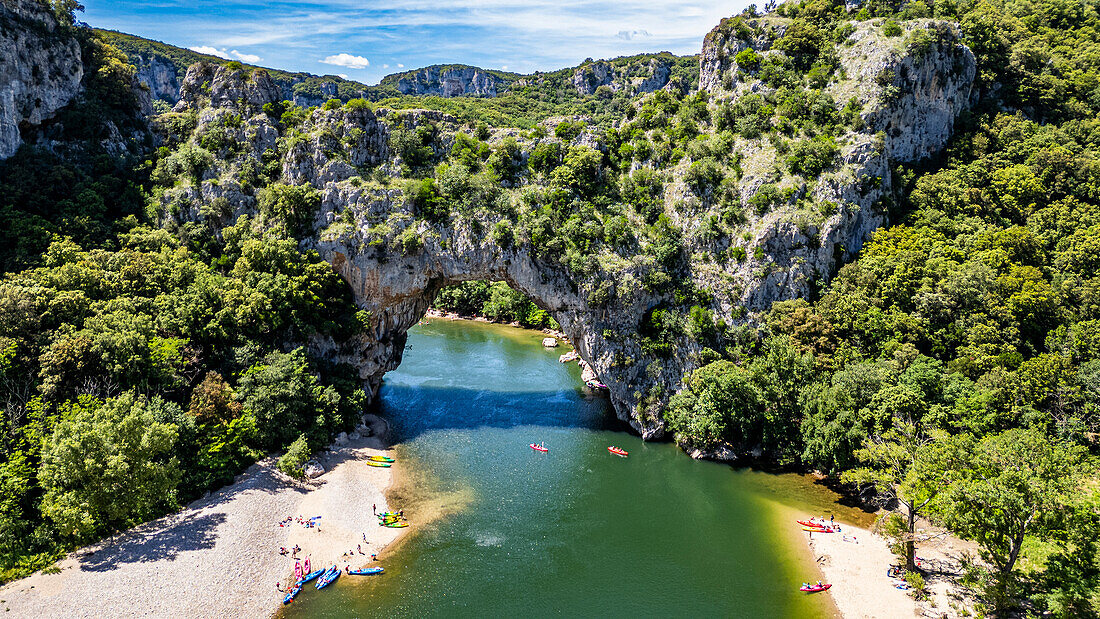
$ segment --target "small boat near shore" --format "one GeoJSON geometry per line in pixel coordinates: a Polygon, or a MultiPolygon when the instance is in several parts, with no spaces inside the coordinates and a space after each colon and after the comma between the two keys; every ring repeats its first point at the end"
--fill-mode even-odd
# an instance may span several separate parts
{"type": "Polygon", "coordinates": [[[291,603],[301,591],[303,585],[298,584],[285,595],[283,602],[284,605],[291,603]]]}
{"type": "Polygon", "coordinates": [[[621,457],[626,457],[629,455],[627,451],[614,446],[610,446],[607,448],[610,453],[617,455],[621,457]]]}
{"type": "Polygon", "coordinates": [[[316,589],[320,590],[336,581],[341,575],[341,570],[334,563],[318,581],[316,585],[316,589]]]}
{"type": "Polygon", "coordinates": [[[304,576],[296,582],[296,586],[300,587],[301,586],[321,576],[328,571],[325,569],[321,569],[312,572],[304,576]]]}
{"type": "Polygon", "coordinates": [[[348,573],[350,575],[372,575],[379,574],[384,572],[384,568],[380,567],[368,567],[370,568],[355,569],[349,570],[348,573]]]}
{"type": "Polygon", "coordinates": [[[533,450],[545,453],[548,453],[549,449],[542,445],[533,443],[528,446],[533,450]]]}
{"type": "Polygon", "coordinates": [[[800,591],[808,593],[815,593],[825,591],[831,588],[832,584],[830,582],[825,584],[816,584],[814,585],[804,584],[800,587],[800,591]]]}

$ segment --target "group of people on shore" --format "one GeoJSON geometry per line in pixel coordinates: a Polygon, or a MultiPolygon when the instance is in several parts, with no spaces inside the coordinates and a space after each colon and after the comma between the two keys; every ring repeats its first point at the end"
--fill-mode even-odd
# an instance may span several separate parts
{"type": "Polygon", "coordinates": [[[281,528],[294,524],[298,524],[306,528],[319,528],[319,522],[320,516],[316,516],[307,519],[300,515],[296,516],[288,516],[277,524],[281,528]]]}

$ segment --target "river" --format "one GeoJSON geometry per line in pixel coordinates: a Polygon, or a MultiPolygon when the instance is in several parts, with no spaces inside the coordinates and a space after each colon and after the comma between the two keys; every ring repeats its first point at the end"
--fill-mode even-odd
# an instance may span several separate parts
{"type": "Polygon", "coordinates": [[[386,376],[381,392],[382,413],[394,426],[402,488],[397,495],[408,503],[411,522],[439,515],[410,534],[400,547],[382,557],[386,573],[375,577],[346,577],[325,591],[308,590],[281,614],[287,617],[415,617],[544,615],[786,617],[833,617],[838,613],[829,596],[798,593],[800,582],[821,578],[794,518],[809,513],[836,514],[839,519],[866,525],[867,515],[838,505],[834,494],[806,476],[773,474],[692,460],[670,443],[645,444],[615,420],[607,399],[583,388],[577,364],[556,361],[563,349],[543,350],[540,333],[478,322],[432,320],[411,330],[402,366],[386,376]],[[629,450],[628,459],[609,454],[609,444],[629,450]],[[536,453],[527,444],[543,440],[550,453],[536,453]]]}

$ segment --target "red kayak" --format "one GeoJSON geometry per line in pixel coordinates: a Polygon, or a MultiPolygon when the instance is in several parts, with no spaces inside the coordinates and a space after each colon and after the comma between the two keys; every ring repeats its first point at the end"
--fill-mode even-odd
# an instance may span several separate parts
{"type": "Polygon", "coordinates": [[[810,593],[814,593],[828,590],[833,585],[829,584],[822,584],[820,585],[804,585],[800,587],[800,591],[810,593]]]}
{"type": "Polygon", "coordinates": [[[804,530],[812,530],[830,533],[835,532],[835,526],[822,524],[817,522],[799,520],[795,521],[802,526],[804,530]]]}
{"type": "Polygon", "coordinates": [[[608,449],[612,454],[618,455],[622,457],[628,457],[628,452],[620,448],[612,446],[609,446],[608,449]]]}
{"type": "Polygon", "coordinates": [[[549,451],[546,447],[536,444],[533,443],[529,445],[529,447],[534,450],[545,453],[549,451]]]}

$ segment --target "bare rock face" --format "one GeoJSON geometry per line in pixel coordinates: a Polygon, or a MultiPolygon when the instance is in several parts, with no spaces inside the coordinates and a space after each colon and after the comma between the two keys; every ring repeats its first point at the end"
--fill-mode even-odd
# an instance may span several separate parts
{"type": "Polygon", "coordinates": [[[22,143],[21,130],[39,125],[52,117],[61,108],[68,104],[79,91],[84,69],[79,46],[74,37],[59,26],[50,12],[37,0],[4,0],[0,5],[0,160],[12,156],[22,143]]]}
{"type": "Polygon", "coordinates": [[[207,63],[197,63],[189,68],[180,90],[180,100],[174,109],[181,111],[190,108],[200,109],[203,105],[240,112],[250,116],[260,113],[265,104],[278,102],[284,100],[282,90],[264,69],[256,69],[249,73],[240,69],[235,70],[224,66],[207,63]]]}
{"type": "Polygon", "coordinates": [[[651,58],[639,67],[630,65],[616,66],[607,61],[601,60],[587,63],[575,69],[572,78],[572,84],[580,95],[593,95],[600,86],[606,86],[615,92],[625,90],[632,94],[648,93],[664,88],[669,82],[672,67],[666,58],[651,58]]]}
{"type": "Polygon", "coordinates": [[[397,85],[398,90],[403,94],[412,95],[425,95],[445,97],[467,96],[484,97],[495,97],[505,84],[504,79],[476,67],[444,67],[434,66],[425,68],[399,79],[397,85]]]}
{"type": "Polygon", "coordinates": [[[163,58],[154,55],[144,56],[135,54],[128,58],[138,71],[136,76],[140,83],[147,87],[150,97],[174,105],[180,98],[180,83],[176,67],[170,62],[163,58]]]}

